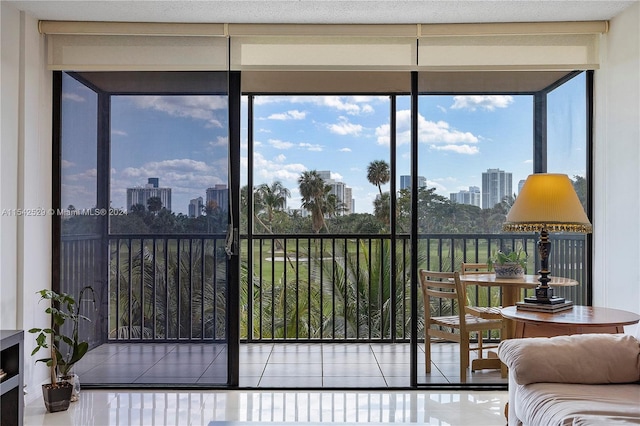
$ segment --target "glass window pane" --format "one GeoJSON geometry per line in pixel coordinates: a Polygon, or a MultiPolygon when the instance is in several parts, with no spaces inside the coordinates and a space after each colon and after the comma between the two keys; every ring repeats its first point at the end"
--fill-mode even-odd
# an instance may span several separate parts
{"type": "Polygon", "coordinates": [[[66,73],[62,77],[61,170],[62,185],[61,192],[61,205],[63,209],[63,215],[61,225],[63,235],[94,234],[98,232],[97,215],[94,215],[97,203],[97,94],[93,91],[66,73]]]}

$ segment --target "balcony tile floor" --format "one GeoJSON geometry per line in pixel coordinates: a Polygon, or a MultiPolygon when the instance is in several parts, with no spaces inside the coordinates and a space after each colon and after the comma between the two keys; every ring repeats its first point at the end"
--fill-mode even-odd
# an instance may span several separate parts
{"type": "MultiPolygon", "coordinates": [[[[410,386],[410,344],[356,343],[252,343],[240,345],[240,375],[239,384],[241,388],[406,388],[410,386]]],[[[105,385],[115,384],[150,385],[160,384],[175,385],[221,385],[226,383],[226,345],[181,343],[177,344],[110,343],[102,345],[90,351],[75,368],[82,384],[105,385]]],[[[418,383],[438,385],[458,384],[460,380],[459,373],[459,352],[457,344],[435,342],[432,346],[432,368],[429,374],[424,373],[424,351],[422,345],[418,348],[418,383]]],[[[467,384],[506,385],[507,379],[501,378],[499,370],[485,370],[473,372],[467,372],[467,384]]]]}

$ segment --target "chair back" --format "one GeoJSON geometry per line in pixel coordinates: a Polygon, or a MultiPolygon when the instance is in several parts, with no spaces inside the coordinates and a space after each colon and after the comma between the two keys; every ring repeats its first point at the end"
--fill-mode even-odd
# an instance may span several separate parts
{"type": "Polygon", "coordinates": [[[465,313],[466,299],[463,287],[459,277],[459,272],[444,272],[432,271],[421,269],[419,273],[425,308],[425,328],[428,328],[430,315],[430,310],[432,299],[438,299],[438,302],[449,301],[452,307],[452,311],[450,315],[457,315],[462,318],[465,313]]]}
{"type": "Polygon", "coordinates": [[[463,262],[461,265],[460,274],[463,275],[480,274],[484,274],[489,273],[489,268],[488,264],[484,263],[470,263],[463,262]]]}

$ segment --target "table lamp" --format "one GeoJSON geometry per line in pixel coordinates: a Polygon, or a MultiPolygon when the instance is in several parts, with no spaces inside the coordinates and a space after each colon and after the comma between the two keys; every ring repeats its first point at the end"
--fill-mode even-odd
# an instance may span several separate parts
{"type": "Polygon", "coordinates": [[[592,233],[592,226],[574,189],[572,182],[567,175],[542,173],[529,175],[509,212],[503,225],[503,231],[510,232],[539,232],[538,250],[540,258],[539,284],[535,291],[535,297],[525,298],[525,302],[533,303],[550,304],[565,303],[564,298],[554,296],[553,290],[549,285],[549,256],[551,248],[548,232],[592,233]]]}

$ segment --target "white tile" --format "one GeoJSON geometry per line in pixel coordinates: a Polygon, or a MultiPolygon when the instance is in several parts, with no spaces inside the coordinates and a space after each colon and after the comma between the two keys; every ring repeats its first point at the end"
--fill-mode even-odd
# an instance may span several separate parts
{"type": "Polygon", "coordinates": [[[378,425],[396,423],[446,425],[504,425],[503,409],[508,396],[506,392],[450,391],[364,391],[356,389],[350,391],[205,391],[201,392],[183,391],[141,391],[121,390],[115,391],[83,390],[79,401],[70,405],[69,411],[58,413],[46,413],[41,400],[34,401],[25,407],[25,425],[53,425],[82,426],[167,424],[194,425],[228,425],[252,423],[257,424],[342,425],[378,425]]]}

